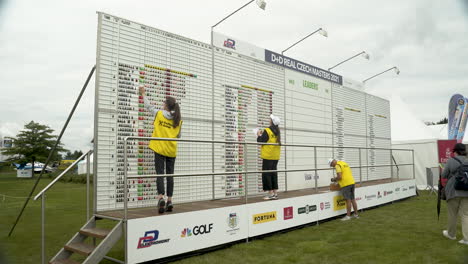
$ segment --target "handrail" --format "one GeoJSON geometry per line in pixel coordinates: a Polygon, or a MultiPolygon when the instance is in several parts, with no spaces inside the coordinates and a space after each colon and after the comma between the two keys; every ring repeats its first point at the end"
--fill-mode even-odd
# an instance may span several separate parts
{"type": "Polygon", "coordinates": [[[73,167],[86,156],[89,154],[90,154],[94,151],[93,150],[89,150],[89,151],[83,154],[74,162],[68,167],[58,176],[50,183],[40,192],[34,197],[34,201],[38,199],[46,192],[64,175],[73,167]]]}
{"type": "MultiPolygon", "coordinates": [[[[198,140],[192,139],[170,138],[149,137],[133,136],[127,136],[123,138],[125,142],[131,139],[142,139],[149,140],[168,141],[187,142],[210,143],[219,143],[236,144],[259,145],[278,145],[280,144],[274,143],[253,142],[243,141],[233,141],[211,140],[198,140]]],[[[407,151],[411,151],[411,149],[404,149],[382,148],[356,147],[335,146],[317,145],[293,144],[282,144],[279,146],[298,147],[309,147],[326,148],[339,149],[337,148],[348,149],[361,149],[384,150],[390,150],[407,151]]]]}
{"type": "MultiPolygon", "coordinates": [[[[190,177],[211,176],[229,175],[242,174],[251,174],[267,172],[290,172],[313,171],[322,171],[331,170],[335,169],[331,167],[329,168],[316,168],[296,169],[274,170],[262,170],[252,171],[218,172],[214,172],[198,173],[176,174],[154,174],[127,176],[127,179],[146,178],[171,177],[185,177],[192,176],[190,177]]],[[[399,166],[391,164],[389,165],[384,164],[382,165],[373,165],[351,166],[348,167],[352,169],[359,168],[369,168],[384,167],[399,166]]],[[[414,164],[408,163],[406,164],[398,164],[401,166],[410,166],[414,164]]]]}

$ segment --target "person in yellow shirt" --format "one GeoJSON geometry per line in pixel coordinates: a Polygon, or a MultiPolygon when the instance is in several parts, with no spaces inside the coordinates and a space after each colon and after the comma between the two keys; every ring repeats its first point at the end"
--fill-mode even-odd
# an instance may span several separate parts
{"type": "Polygon", "coordinates": [[[328,162],[329,166],[335,168],[336,172],[336,177],[332,178],[332,181],[337,181],[341,189],[341,192],[346,202],[347,215],[341,219],[344,221],[351,219],[351,205],[353,206],[354,212],[354,217],[359,219],[357,204],[355,198],[355,181],[352,175],[351,169],[347,163],[343,161],[338,161],[332,158],[328,162]]]}
{"type": "MultiPolygon", "coordinates": [[[[262,131],[259,130],[257,133],[257,142],[272,143],[278,143],[278,145],[261,145],[262,170],[277,170],[277,165],[280,158],[280,152],[281,138],[279,126],[280,122],[280,118],[271,114],[270,117],[270,126],[262,131]]],[[[269,200],[278,199],[278,177],[277,172],[262,172],[262,181],[263,189],[266,193],[268,190],[268,195],[264,197],[264,200],[269,200]]]]}
{"type": "MultiPolygon", "coordinates": [[[[162,109],[158,109],[148,101],[145,95],[145,91],[144,87],[140,87],[140,94],[143,96],[145,108],[149,111],[154,118],[153,124],[154,126],[152,137],[167,138],[180,138],[181,127],[182,125],[180,108],[175,98],[168,96],[163,103],[162,109]]],[[[169,141],[151,140],[148,147],[155,152],[155,164],[156,174],[174,174],[174,166],[177,153],[177,141],[169,141]]],[[[167,185],[167,194],[164,189],[164,177],[157,177],[157,184],[159,213],[163,213],[166,211],[171,212],[173,209],[172,199],[174,186],[174,182],[173,177],[166,177],[167,185]],[[164,199],[164,195],[167,195],[167,204],[164,199]]]]}

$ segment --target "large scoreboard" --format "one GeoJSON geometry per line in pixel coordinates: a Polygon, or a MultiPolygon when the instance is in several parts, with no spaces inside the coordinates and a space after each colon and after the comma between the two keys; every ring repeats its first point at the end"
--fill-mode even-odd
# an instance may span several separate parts
{"type": "MultiPolygon", "coordinates": [[[[127,199],[130,207],[155,206],[157,198],[156,179],[143,176],[155,174],[153,151],[148,148],[148,140],[129,140],[127,151],[128,163],[127,174],[136,177],[128,180],[129,192],[124,194],[124,138],[128,136],[152,136],[154,118],[146,109],[138,88],[144,87],[149,101],[159,109],[167,96],[173,96],[180,105],[183,123],[181,135],[183,139],[230,141],[256,141],[253,129],[268,127],[270,113],[282,118],[281,130],[283,143],[331,146],[326,148],[283,147],[278,169],[314,168],[316,159],[318,167],[325,168],[327,159],[332,156],[349,161],[353,165],[369,165],[388,164],[391,158],[386,151],[351,150],[339,148],[345,146],[368,148],[390,148],[390,121],[388,101],[345,86],[342,77],[311,65],[218,33],[214,35],[214,49],[208,44],[104,13],[98,13],[97,61],[95,108],[94,172],[96,179],[96,203],[98,211],[118,209],[123,207],[123,201],[127,199]]],[[[254,145],[234,144],[179,142],[175,168],[175,174],[251,171],[261,170],[259,147],[254,145]]],[[[260,174],[228,174],[223,176],[179,177],[175,179],[174,201],[179,202],[236,197],[246,193],[255,194],[262,191],[260,174]]],[[[315,186],[308,176],[311,172],[279,173],[280,190],[305,188],[315,186]]],[[[390,170],[387,166],[356,171],[357,175],[365,180],[390,177],[390,170]]],[[[322,171],[317,175],[319,185],[329,184],[330,171],[322,171]]]]}

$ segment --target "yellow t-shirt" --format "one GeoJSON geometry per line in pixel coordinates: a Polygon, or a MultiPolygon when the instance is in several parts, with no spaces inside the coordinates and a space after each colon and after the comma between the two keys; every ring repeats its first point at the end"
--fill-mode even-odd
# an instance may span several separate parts
{"type": "Polygon", "coordinates": [[[352,172],[349,166],[346,162],[342,161],[337,161],[337,163],[335,167],[335,169],[337,173],[341,173],[341,180],[338,181],[338,185],[339,184],[341,188],[350,185],[355,184],[355,181],[352,175],[352,172]]]}
{"type": "MultiPolygon", "coordinates": [[[[262,159],[271,160],[279,160],[280,158],[280,146],[268,145],[262,145],[261,148],[261,157],[262,159]]],[[[270,128],[265,128],[265,131],[268,135],[268,141],[265,143],[278,143],[278,140],[276,135],[272,132],[270,128]]]]}
{"type": "MultiPolygon", "coordinates": [[[[154,123],[154,129],[151,137],[170,138],[177,138],[180,132],[182,121],[180,121],[179,125],[175,129],[173,126],[174,121],[170,119],[165,118],[162,111],[158,111],[155,118],[154,123]]],[[[150,140],[149,146],[152,150],[161,155],[168,157],[176,157],[177,151],[177,141],[170,141],[150,140]]]]}

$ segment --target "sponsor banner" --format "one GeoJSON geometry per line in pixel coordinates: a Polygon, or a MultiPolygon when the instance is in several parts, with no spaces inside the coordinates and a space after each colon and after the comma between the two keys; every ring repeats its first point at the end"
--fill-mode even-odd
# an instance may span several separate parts
{"type": "Polygon", "coordinates": [[[272,212],[261,213],[259,214],[253,215],[253,221],[252,219],[253,224],[259,224],[274,221],[278,220],[277,219],[277,213],[276,211],[272,211],[272,212]]]}
{"type": "Polygon", "coordinates": [[[346,209],[346,202],[345,198],[341,195],[335,195],[333,199],[333,209],[334,211],[338,211],[341,210],[346,209]]]}
{"type": "Polygon", "coordinates": [[[335,74],[325,70],[303,62],[294,59],[265,49],[265,61],[271,63],[296,71],[316,77],[325,80],[342,85],[342,76],[335,74]]]}
{"type": "Polygon", "coordinates": [[[251,237],[289,228],[318,221],[318,200],[320,195],[308,195],[306,196],[255,203],[247,205],[249,214],[249,233],[251,237]],[[272,215],[276,212],[275,216],[272,215]]]}
{"type": "Polygon", "coordinates": [[[293,207],[291,206],[283,208],[283,212],[284,220],[286,220],[293,219],[294,215],[293,211],[293,207]]]}
{"type": "MultiPolygon", "coordinates": [[[[128,239],[127,248],[129,263],[138,263],[180,254],[192,251],[277,231],[326,219],[344,214],[342,197],[339,191],[335,191],[292,198],[261,202],[243,205],[184,213],[128,220],[128,239]]],[[[356,188],[356,201],[360,209],[378,205],[415,195],[415,179],[385,184],[356,188]]]]}
{"type": "Polygon", "coordinates": [[[400,190],[397,199],[394,200],[402,199],[416,195],[415,180],[409,180],[407,181],[396,182],[397,185],[396,188],[400,188],[400,190]]]}
{"type": "Polygon", "coordinates": [[[463,113],[461,117],[461,118],[457,134],[456,139],[458,143],[462,143],[464,136],[467,124],[468,116],[468,98],[465,98],[465,105],[463,113]]]}
{"type": "MultiPolygon", "coordinates": [[[[457,139],[457,135],[460,129],[460,124],[462,119],[465,112],[466,101],[464,97],[460,94],[456,94],[451,97],[451,98],[449,102],[448,117],[448,139],[457,139]]],[[[466,121],[465,124],[466,126],[466,121]]],[[[463,130],[464,132],[464,127],[463,130]]]]}
{"type": "Polygon", "coordinates": [[[228,36],[217,32],[213,32],[213,45],[224,49],[233,52],[243,55],[255,58],[264,61],[264,53],[265,53],[264,49],[251,44],[233,37],[228,36]]]}
{"type": "Polygon", "coordinates": [[[127,250],[129,263],[138,263],[166,257],[226,243],[247,238],[248,233],[247,224],[248,217],[245,205],[211,209],[193,212],[175,214],[128,220],[128,237],[127,250]]]}
{"type": "Polygon", "coordinates": [[[445,164],[449,158],[454,157],[453,148],[456,143],[457,143],[455,139],[451,140],[439,140],[437,141],[438,151],[438,162],[442,164],[445,164]]]}

